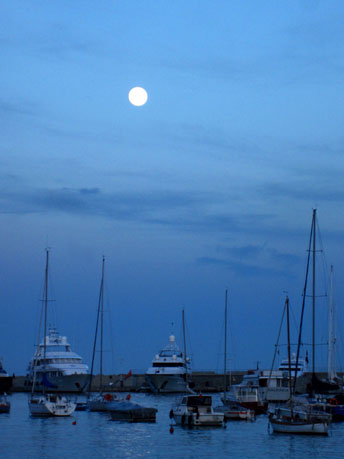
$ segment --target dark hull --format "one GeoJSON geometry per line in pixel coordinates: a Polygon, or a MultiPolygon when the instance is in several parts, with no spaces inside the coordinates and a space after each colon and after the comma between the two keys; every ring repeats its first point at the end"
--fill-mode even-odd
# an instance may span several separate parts
{"type": "Polygon", "coordinates": [[[256,402],[251,402],[239,401],[240,405],[246,408],[254,411],[256,415],[262,414],[266,414],[268,407],[268,403],[256,402]]]}
{"type": "Polygon", "coordinates": [[[139,422],[156,422],[156,410],[149,408],[144,408],[137,410],[121,410],[111,411],[111,416],[113,421],[139,422]]]}
{"type": "Polygon", "coordinates": [[[5,377],[0,377],[0,393],[9,393],[11,390],[13,381],[13,377],[11,376],[3,376],[5,377]]]}
{"type": "Polygon", "coordinates": [[[114,421],[139,422],[156,422],[156,417],[157,409],[155,408],[146,407],[127,401],[122,402],[113,402],[109,408],[113,422],[114,421]]]}

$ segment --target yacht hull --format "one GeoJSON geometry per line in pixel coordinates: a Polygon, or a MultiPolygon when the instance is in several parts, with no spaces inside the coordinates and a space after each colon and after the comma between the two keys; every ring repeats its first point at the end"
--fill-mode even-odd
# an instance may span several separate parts
{"type": "MultiPolygon", "coordinates": [[[[51,376],[50,375],[47,377],[50,383],[48,388],[49,392],[77,393],[82,393],[85,391],[89,381],[89,374],[72,374],[74,375],[51,376]]],[[[42,381],[38,380],[35,385],[35,392],[42,392],[44,385],[43,387],[42,381]]],[[[27,388],[32,388],[32,381],[30,378],[26,383],[27,388]]]]}
{"type": "Polygon", "coordinates": [[[146,374],[146,380],[154,392],[161,393],[184,393],[189,391],[189,387],[187,383],[184,378],[185,375],[177,374],[146,374]]]}

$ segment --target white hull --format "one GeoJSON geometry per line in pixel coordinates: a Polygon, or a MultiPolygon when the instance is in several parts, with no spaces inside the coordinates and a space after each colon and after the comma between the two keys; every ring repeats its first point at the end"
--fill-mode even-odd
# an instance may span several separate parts
{"type": "Polygon", "coordinates": [[[62,396],[53,396],[55,397],[41,395],[43,396],[34,397],[29,400],[29,409],[32,416],[70,416],[74,412],[76,407],[76,403],[69,401],[66,397],[62,396]]]}
{"type": "Polygon", "coordinates": [[[253,410],[245,409],[234,409],[227,407],[224,404],[223,406],[219,406],[214,408],[214,411],[218,413],[223,413],[224,415],[224,419],[227,420],[254,420],[255,418],[255,414],[253,410]]]}
{"type": "Polygon", "coordinates": [[[197,415],[196,413],[187,414],[183,413],[183,414],[174,413],[173,417],[177,425],[188,426],[208,426],[219,427],[223,426],[224,419],[224,415],[221,413],[201,414],[197,415]]]}
{"type": "Polygon", "coordinates": [[[303,421],[298,422],[294,421],[288,422],[289,421],[278,420],[271,418],[270,421],[273,431],[277,433],[301,434],[320,435],[328,435],[328,423],[321,423],[301,422],[303,421]]]}
{"type": "MultiPolygon", "coordinates": [[[[80,393],[84,392],[88,384],[90,378],[89,374],[72,374],[74,375],[51,376],[49,375],[47,378],[53,387],[48,387],[49,392],[59,392],[66,393],[64,392],[73,393],[80,393]]],[[[42,392],[43,388],[42,382],[38,379],[35,385],[35,392],[42,392]]],[[[32,387],[32,380],[28,380],[27,387],[32,387]]]]}
{"type": "Polygon", "coordinates": [[[189,391],[188,385],[184,378],[185,375],[181,374],[168,374],[146,374],[146,379],[151,387],[152,385],[156,392],[163,393],[184,393],[189,391]]]}

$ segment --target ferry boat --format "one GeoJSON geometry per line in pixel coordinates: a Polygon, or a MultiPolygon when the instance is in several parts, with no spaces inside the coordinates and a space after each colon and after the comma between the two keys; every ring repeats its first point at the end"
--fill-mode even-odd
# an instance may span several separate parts
{"type": "Polygon", "coordinates": [[[146,371],[146,382],[151,390],[156,393],[171,393],[186,392],[191,391],[187,379],[189,359],[185,355],[180,349],[176,343],[175,337],[172,333],[169,337],[169,342],[167,346],[160,351],[160,353],[156,355],[152,362],[152,366],[146,371]]]}
{"type": "Polygon", "coordinates": [[[26,385],[31,387],[34,375],[34,367],[36,364],[36,391],[41,391],[44,384],[50,391],[69,392],[80,393],[84,391],[89,381],[89,370],[87,365],[82,362],[82,358],[76,353],[72,351],[66,336],[62,336],[57,332],[56,328],[51,327],[45,339],[46,353],[44,359],[44,341],[41,342],[29,364],[26,379],[26,385]]]}

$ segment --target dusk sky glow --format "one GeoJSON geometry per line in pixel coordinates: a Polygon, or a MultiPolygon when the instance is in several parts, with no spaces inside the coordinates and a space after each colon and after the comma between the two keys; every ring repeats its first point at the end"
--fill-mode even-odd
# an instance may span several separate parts
{"type": "MultiPolygon", "coordinates": [[[[64,1],[14,1],[2,3],[0,16],[1,68],[0,80],[1,172],[0,208],[1,284],[0,355],[8,372],[24,375],[36,341],[43,284],[46,246],[51,247],[51,319],[74,347],[90,365],[103,254],[106,258],[105,273],[108,336],[115,354],[105,358],[105,372],[145,371],[173,329],[181,346],[181,312],[184,307],[193,369],[222,370],[223,324],[225,289],[229,289],[229,361],[232,369],[270,367],[287,290],[293,312],[293,338],[295,343],[300,310],[312,210],[316,207],[324,252],[319,255],[317,336],[322,344],[327,342],[327,298],[323,298],[322,278],[329,279],[330,265],[334,264],[336,301],[338,316],[338,366],[344,368],[341,331],[343,321],[344,189],[343,129],[344,109],[344,5],[342,1],[307,0],[273,1],[139,0],[64,1]],[[128,102],[128,93],[135,85],[147,89],[148,102],[139,108],[128,102]],[[320,258],[324,255],[326,264],[323,270],[320,258]]],[[[319,346],[319,366],[326,367],[326,345],[319,346]]],[[[305,341],[309,342],[310,330],[306,316],[305,341]]]]}

